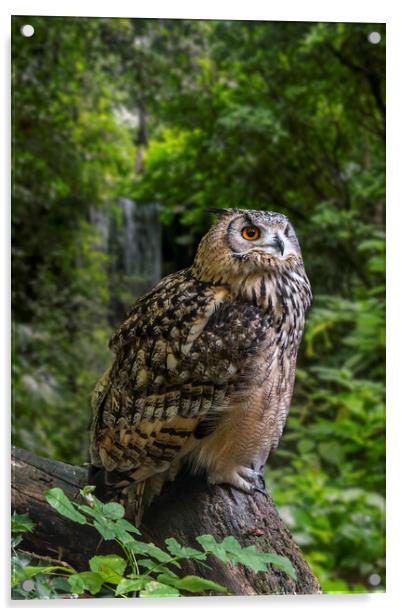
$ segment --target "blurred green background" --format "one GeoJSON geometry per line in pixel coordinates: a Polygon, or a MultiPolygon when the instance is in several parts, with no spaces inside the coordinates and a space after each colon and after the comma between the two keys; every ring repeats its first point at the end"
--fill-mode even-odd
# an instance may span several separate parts
{"type": "Polygon", "coordinates": [[[87,428],[90,415],[89,397],[95,382],[112,358],[106,343],[134,298],[162,276],[190,264],[198,241],[212,220],[203,210],[211,206],[274,210],[288,214],[297,229],[314,295],[299,359],[294,399],[283,439],[267,466],[267,482],[280,512],[327,592],[385,589],[384,510],[385,470],[384,435],[384,303],[385,25],[361,24],[13,17],[13,206],[12,210],[13,322],[13,442],[38,454],[80,464],[87,458],[87,428]],[[24,39],[19,30],[27,22],[35,27],[34,37],[24,39]],[[368,34],[374,30],[382,35],[379,44],[369,43],[368,34]]]}

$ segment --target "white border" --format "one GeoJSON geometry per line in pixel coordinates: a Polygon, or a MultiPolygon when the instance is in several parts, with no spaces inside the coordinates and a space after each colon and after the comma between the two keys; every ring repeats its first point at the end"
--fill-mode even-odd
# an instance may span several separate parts
{"type": "MultiPolygon", "coordinates": [[[[0,230],[2,235],[0,268],[3,293],[1,305],[2,376],[3,416],[7,419],[10,404],[9,385],[9,335],[10,325],[9,302],[10,298],[9,255],[9,210],[10,188],[9,176],[10,108],[9,82],[10,81],[10,14],[42,15],[113,16],[220,19],[255,19],[301,21],[387,22],[387,170],[387,333],[387,373],[387,483],[388,487],[387,510],[387,590],[386,594],[354,595],[213,598],[128,602],[121,600],[94,600],[34,602],[11,602],[7,600],[9,580],[5,572],[8,566],[8,498],[4,499],[5,521],[1,547],[4,567],[1,577],[3,606],[18,614],[33,609],[71,610],[114,609],[132,614],[133,610],[169,614],[184,610],[200,611],[229,609],[233,611],[248,609],[265,615],[270,609],[283,613],[291,610],[299,616],[309,615],[323,610],[362,613],[366,616],[377,616],[380,609],[392,614],[402,603],[399,590],[401,583],[402,537],[400,525],[402,519],[401,472],[401,441],[400,374],[401,317],[402,313],[400,260],[401,230],[401,158],[397,156],[402,134],[401,62],[402,22],[399,0],[337,0],[330,3],[317,0],[281,0],[281,2],[248,0],[235,5],[233,0],[206,0],[196,4],[177,0],[137,2],[116,0],[102,4],[82,0],[58,1],[3,1],[0,25],[2,32],[2,94],[1,98],[4,141],[2,151],[6,164],[1,166],[1,186],[5,187],[0,230]]],[[[3,493],[9,495],[9,420],[4,428],[3,493]]]]}
{"type": "Polygon", "coordinates": [[[302,2],[285,0],[281,2],[254,0],[236,3],[226,0],[205,0],[201,2],[193,3],[183,0],[170,0],[166,3],[161,0],[150,0],[142,2],[116,0],[112,3],[103,3],[75,0],[53,3],[47,0],[38,0],[34,2],[19,1],[11,2],[12,14],[51,15],[129,17],[159,17],[205,19],[233,19],[246,20],[250,19],[265,20],[309,21],[385,22],[389,13],[395,13],[392,2],[384,1],[380,3],[370,0],[350,2],[342,0],[332,3],[307,0],[302,2]]]}

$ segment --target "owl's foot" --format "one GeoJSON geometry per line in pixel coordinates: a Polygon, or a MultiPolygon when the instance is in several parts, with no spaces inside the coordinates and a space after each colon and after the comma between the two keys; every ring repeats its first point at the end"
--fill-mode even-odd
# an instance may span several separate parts
{"type": "Polygon", "coordinates": [[[210,475],[208,479],[210,484],[228,484],[248,494],[252,494],[256,491],[266,494],[264,490],[259,487],[258,484],[261,480],[261,474],[251,468],[244,466],[238,466],[229,473],[228,472],[216,473],[210,475]]]}

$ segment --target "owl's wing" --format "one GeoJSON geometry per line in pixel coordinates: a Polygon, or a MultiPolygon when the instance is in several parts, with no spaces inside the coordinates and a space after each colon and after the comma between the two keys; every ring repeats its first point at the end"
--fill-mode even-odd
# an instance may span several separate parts
{"type": "Polygon", "coordinates": [[[104,375],[94,392],[93,400],[94,418],[92,426],[91,460],[93,464],[103,466],[109,471],[115,470],[129,474],[132,479],[141,481],[168,468],[173,459],[182,455],[189,436],[193,434],[199,422],[210,410],[219,408],[235,385],[248,354],[262,334],[263,319],[257,320],[252,307],[238,307],[229,300],[229,292],[225,287],[211,286],[194,280],[187,269],[162,280],[153,290],[134,305],[128,317],[111,340],[111,347],[116,354],[115,362],[109,372],[104,375]]]}

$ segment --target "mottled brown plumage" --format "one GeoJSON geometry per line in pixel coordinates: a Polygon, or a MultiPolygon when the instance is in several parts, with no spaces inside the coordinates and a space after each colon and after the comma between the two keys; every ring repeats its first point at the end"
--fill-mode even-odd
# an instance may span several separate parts
{"type": "Polygon", "coordinates": [[[161,489],[166,480],[173,479],[184,462],[195,472],[204,471],[211,483],[228,483],[247,492],[254,491],[257,478],[272,448],[277,446],[286,420],[294,384],[296,357],[304,325],[304,314],[311,300],[310,285],[305,273],[299,246],[294,230],[285,216],[276,213],[232,209],[219,211],[219,220],[202,239],[192,267],[166,277],[133,305],[126,319],[111,339],[110,346],[116,356],[114,363],[98,383],[93,395],[93,416],[90,453],[92,466],[106,470],[106,483],[112,485],[109,494],[124,499],[131,515],[139,522],[143,509],[161,489]]]}

